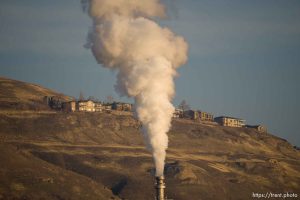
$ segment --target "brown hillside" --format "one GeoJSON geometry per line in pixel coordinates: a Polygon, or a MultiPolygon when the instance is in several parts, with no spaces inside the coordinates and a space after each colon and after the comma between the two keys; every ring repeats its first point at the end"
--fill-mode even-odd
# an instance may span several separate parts
{"type": "MultiPolygon", "coordinates": [[[[154,200],[154,170],[151,154],[145,149],[138,122],[130,116],[101,113],[25,112],[0,113],[0,157],[1,161],[0,176],[0,199],[109,199],[154,200]]],[[[169,135],[169,146],[165,170],[168,199],[181,200],[193,199],[198,200],[252,199],[252,193],[283,193],[288,192],[300,195],[300,153],[296,150],[286,141],[270,134],[262,134],[252,129],[242,128],[232,128],[202,124],[183,120],[174,120],[169,135]]]]}
{"type": "Polygon", "coordinates": [[[10,79],[2,77],[0,77],[0,108],[3,112],[3,110],[48,110],[48,108],[43,102],[43,96],[59,96],[63,100],[70,100],[71,98],[62,94],[60,94],[49,89],[44,88],[38,85],[10,79]]]}

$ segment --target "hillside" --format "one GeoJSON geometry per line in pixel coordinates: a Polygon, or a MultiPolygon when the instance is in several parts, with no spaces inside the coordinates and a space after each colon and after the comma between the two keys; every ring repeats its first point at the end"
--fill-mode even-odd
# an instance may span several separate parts
{"type": "MultiPolygon", "coordinates": [[[[144,146],[143,138],[139,130],[140,125],[133,117],[129,116],[101,113],[28,112],[23,112],[16,109],[15,112],[0,112],[0,147],[1,151],[0,186],[0,199],[104,199],[154,200],[154,170],[151,156],[144,146]]],[[[272,135],[259,133],[253,129],[225,127],[201,124],[186,120],[177,119],[172,121],[172,128],[168,134],[170,138],[165,171],[168,198],[176,200],[182,200],[193,199],[197,200],[252,199],[252,193],[281,193],[288,192],[300,195],[300,152],[296,150],[285,140],[272,135]]],[[[9,80],[9,86],[3,83],[8,79],[1,79],[0,91],[1,103],[7,100],[14,104],[13,98],[21,104],[28,102],[39,102],[42,97],[51,92],[39,86],[9,80]],[[37,88],[41,89],[42,93],[32,92],[37,88]],[[12,91],[20,92],[7,92],[6,86],[12,91]],[[22,101],[18,100],[22,93],[22,101]]]]}
{"type": "Polygon", "coordinates": [[[60,94],[49,89],[44,88],[38,85],[10,79],[2,77],[0,77],[0,108],[3,112],[3,110],[48,110],[48,108],[43,102],[43,96],[59,96],[63,100],[69,100],[72,98],[61,94],[60,94]]]}

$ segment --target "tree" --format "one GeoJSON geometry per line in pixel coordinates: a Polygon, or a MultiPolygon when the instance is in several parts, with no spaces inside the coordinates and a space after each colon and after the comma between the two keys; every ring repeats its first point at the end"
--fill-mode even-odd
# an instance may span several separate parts
{"type": "Polygon", "coordinates": [[[179,103],[178,108],[184,110],[182,111],[190,110],[190,106],[187,104],[186,100],[182,100],[180,104],[179,103]]]}
{"type": "Polygon", "coordinates": [[[90,96],[89,95],[88,100],[95,101],[96,101],[96,98],[94,96],[90,96]]]}
{"type": "Polygon", "coordinates": [[[81,101],[85,100],[84,96],[82,91],[80,91],[79,100],[81,101]]]}
{"type": "Polygon", "coordinates": [[[114,99],[113,96],[110,95],[106,97],[107,104],[108,103],[113,103],[114,99]]]}

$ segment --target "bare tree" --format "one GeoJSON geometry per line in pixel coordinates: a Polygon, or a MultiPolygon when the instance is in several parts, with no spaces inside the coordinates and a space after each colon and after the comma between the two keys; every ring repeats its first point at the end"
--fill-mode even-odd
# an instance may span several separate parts
{"type": "Polygon", "coordinates": [[[113,103],[114,99],[113,96],[110,95],[106,97],[107,104],[108,103],[113,103]]]}
{"type": "Polygon", "coordinates": [[[79,100],[81,101],[85,100],[84,96],[82,91],[80,91],[79,100]]]}
{"type": "Polygon", "coordinates": [[[180,104],[179,103],[178,108],[184,110],[182,111],[190,110],[190,107],[186,101],[187,100],[182,100],[180,104]]]}
{"type": "Polygon", "coordinates": [[[94,96],[90,96],[89,95],[88,100],[95,101],[96,101],[96,98],[94,96]]]}

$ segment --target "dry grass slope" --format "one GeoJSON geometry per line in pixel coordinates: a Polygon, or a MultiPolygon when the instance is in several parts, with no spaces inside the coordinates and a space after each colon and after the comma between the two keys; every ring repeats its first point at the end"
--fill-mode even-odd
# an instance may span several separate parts
{"type": "Polygon", "coordinates": [[[42,87],[38,85],[34,84],[27,83],[2,77],[0,77],[0,108],[2,112],[9,110],[9,111],[16,110],[48,110],[48,107],[44,105],[42,101],[44,96],[58,96],[65,100],[70,100],[71,98],[67,96],[42,87]]]}

